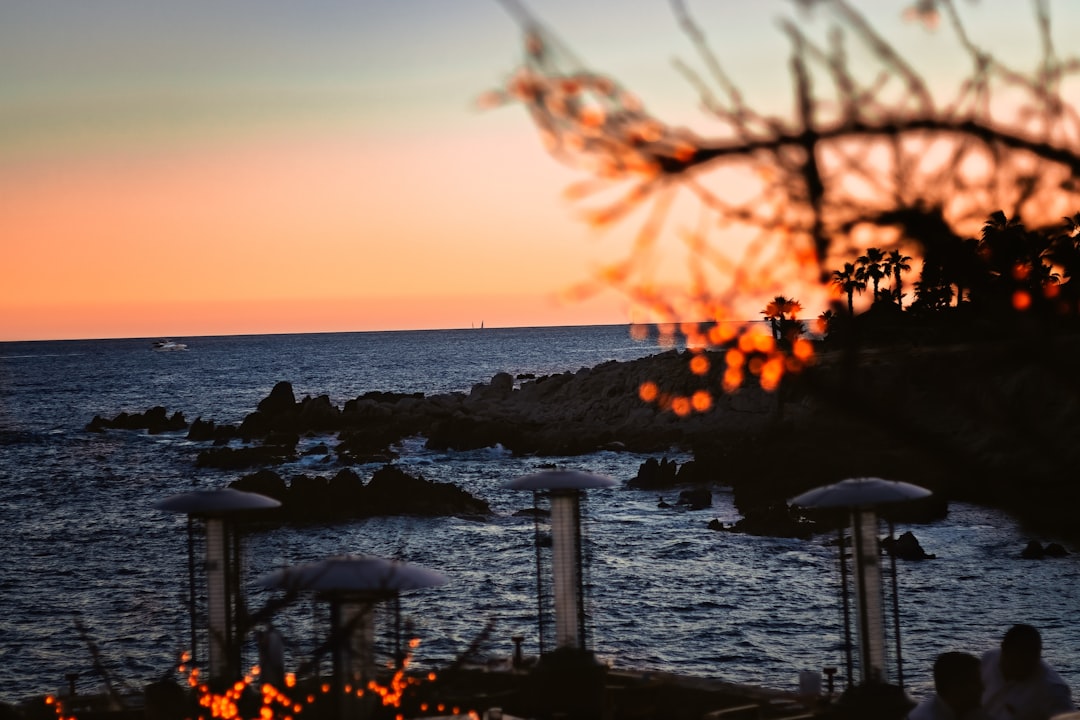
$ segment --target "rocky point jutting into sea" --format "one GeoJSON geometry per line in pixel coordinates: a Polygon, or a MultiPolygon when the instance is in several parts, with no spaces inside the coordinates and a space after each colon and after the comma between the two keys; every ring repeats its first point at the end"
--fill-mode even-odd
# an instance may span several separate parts
{"type": "Polygon", "coordinates": [[[941,499],[966,500],[1004,509],[1043,531],[1080,539],[1073,517],[1080,502],[1080,485],[1066,480],[1080,461],[1080,447],[1069,440],[1080,431],[1080,407],[1069,359],[1076,356],[1078,339],[1069,337],[1034,346],[993,341],[920,347],[884,346],[860,350],[828,350],[801,374],[790,376],[779,392],[768,392],[751,383],[732,394],[719,394],[711,410],[682,416],[638,397],[642,383],[660,380],[666,393],[688,396],[701,387],[718,387],[723,363],[720,352],[670,350],[651,357],[540,377],[515,378],[503,372],[465,392],[434,394],[371,391],[335,407],[326,394],[297,399],[289,381],[281,381],[237,427],[199,418],[190,424],[158,407],[141,414],[93,419],[87,428],[188,429],[187,438],[203,444],[197,466],[242,469],[271,466],[296,458],[296,442],[305,434],[337,434],[337,444],[324,448],[344,464],[394,461],[393,444],[411,436],[424,436],[429,448],[461,451],[498,445],[518,455],[578,455],[604,449],[656,454],[677,446],[692,452],[694,461],[667,478],[643,479],[639,486],[657,489],[678,483],[732,483],[737,506],[746,516],[761,517],[799,491],[840,478],[877,475],[918,483],[935,491],[941,499]],[[689,368],[694,356],[709,357],[709,371],[700,375],[689,368]]]}

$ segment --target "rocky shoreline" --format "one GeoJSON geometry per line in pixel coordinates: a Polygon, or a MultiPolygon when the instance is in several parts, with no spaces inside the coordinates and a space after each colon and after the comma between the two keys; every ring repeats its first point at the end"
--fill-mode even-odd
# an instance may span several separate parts
{"type": "Polygon", "coordinates": [[[638,397],[641,384],[650,381],[672,396],[719,388],[724,364],[721,352],[706,352],[708,371],[695,374],[689,364],[695,353],[672,350],[635,361],[604,363],[593,368],[536,378],[517,378],[501,373],[463,393],[433,395],[369,392],[336,407],[326,395],[297,399],[289,382],[280,382],[237,427],[199,418],[188,425],[181,414],[154,408],[141,415],[122,414],[111,420],[95,417],[86,429],[147,428],[150,433],[187,427],[189,439],[209,445],[198,454],[196,465],[239,470],[265,468],[296,458],[300,436],[337,436],[324,447],[339,465],[394,461],[393,444],[407,437],[424,436],[430,448],[464,450],[499,445],[518,455],[557,456],[581,454],[607,449],[660,455],[675,447],[693,452],[694,462],[639,483],[639,487],[724,484],[734,489],[736,506],[748,521],[742,531],[782,534],[790,517],[784,499],[812,487],[848,477],[877,476],[917,483],[936,491],[935,504],[918,511],[927,519],[943,512],[946,500],[966,500],[1007,510],[1037,532],[1080,542],[1080,526],[1073,521],[1080,487],[1070,476],[1080,458],[1080,446],[1072,441],[1080,430],[1080,394],[1069,363],[1077,355],[1078,339],[1070,337],[1033,345],[992,341],[922,347],[913,344],[867,349],[820,347],[817,362],[798,375],[789,376],[779,392],[767,392],[751,382],[732,394],[714,393],[711,409],[682,416],[638,397]]]}

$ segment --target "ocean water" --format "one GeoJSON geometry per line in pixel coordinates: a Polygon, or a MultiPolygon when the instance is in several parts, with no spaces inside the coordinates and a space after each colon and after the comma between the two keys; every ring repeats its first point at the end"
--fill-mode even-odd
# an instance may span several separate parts
{"type": "MultiPolygon", "coordinates": [[[[166,673],[188,643],[186,521],[153,508],[157,500],[195,488],[222,487],[243,473],[194,468],[199,446],[178,433],[85,432],[92,416],[143,411],[155,405],[222,423],[239,423],[280,379],[292,382],[297,396],[327,394],[336,405],[371,390],[435,393],[466,390],[498,372],[550,374],[659,352],[655,340],[633,341],[626,326],[593,327],[189,338],[187,352],[154,353],[148,340],[0,343],[0,692],[0,700],[11,702],[66,686],[65,674],[77,672],[81,692],[100,688],[88,645],[75,628],[80,621],[115,679],[137,687],[166,673]]],[[[729,492],[715,488],[713,509],[694,512],[657,508],[657,494],[620,487],[591,493],[585,506],[588,558],[590,641],[598,656],[614,667],[679,673],[794,690],[800,670],[843,665],[837,553],[821,536],[808,541],[753,537],[707,530],[709,519],[738,520],[729,492]]],[[[253,580],[275,568],[348,552],[398,557],[446,574],[447,585],[403,596],[405,622],[421,641],[413,662],[436,669],[460,655],[488,623],[494,628],[480,651],[491,658],[510,654],[514,635],[525,635],[525,653],[537,651],[535,563],[532,520],[513,515],[533,502],[530,494],[506,490],[502,483],[550,462],[630,480],[647,456],[610,452],[563,458],[514,457],[499,448],[447,453],[426,450],[422,437],[403,442],[399,466],[432,480],[455,483],[492,504],[491,520],[378,518],[348,523],[258,530],[246,538],[244,581],[249,607],[259,607],[273,597],[253,580]]],[[[905,679],[914,698],[929,690],[932,659],[943,650],[989,650],[1012,622],[1030,622],[1042,630],[1046,657],[1080,694],[1080,554],[1039,562],[1021,560],[1018,552],[1032,536],[1001,512],[958,503],[945,520],[909,528],[938,560],[899,564],[899,583],[905,679]]],[[[326,607],[304,599],[277,616],[292,668],[308,658],[326,630],[326,607]]],[[[331,475],[339,469],[315,454],[278,472],[331,475]]],[[[378,467],[354,467],[366,480],[378,467]]]]}

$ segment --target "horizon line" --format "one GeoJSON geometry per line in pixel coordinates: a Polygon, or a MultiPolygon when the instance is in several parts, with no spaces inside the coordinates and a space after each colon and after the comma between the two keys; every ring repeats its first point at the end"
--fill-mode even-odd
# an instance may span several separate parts
{"type": "MultiPolygon", "coordinates": [[[[630,322],[608,323],[592,323],[577,325],[508,325],[502,326],[426,328],[365,330],[341,330],[278,332],[248,332],[199,335],[195,334],[170,334],[139,336],[116,336],[0,339],[0,344],[62,342],[85,342],[127,340],[151,341],[165,339],[197,339],[292,336],[366,334],[386,333],[431,332],[484,332],[490,330],[523,330],[549,328],[630,327],[636,326],[657,327],[666,325],[679,326],[683,322],[665,321],[640,323],[630,322]]],[[[765,318],[744,320],[724,320],[719,322],[744,324],[768,322],[765,318]]],[[[702,325],[717,323],[714,320],[696,322],[702,325]]]]}

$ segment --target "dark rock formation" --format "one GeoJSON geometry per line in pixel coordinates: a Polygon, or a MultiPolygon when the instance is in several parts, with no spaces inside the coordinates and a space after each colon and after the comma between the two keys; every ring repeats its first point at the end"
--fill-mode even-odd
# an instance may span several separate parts
{"type": "MultiPolygon", "coordinates": [[[[815,362],[798,375],[788,375],[778,393],[765,392],[751,379],[735,393],[719,393],[725,364],[723,352],[708,352],[709,372],[698,376],[689,370],[690,353],[673,350],[630,362],[607,362],[592,368],[516,381],[502,373],[466,392],[439,395],[367,393],[336,408],[322,395],[297,402],[290,383],[280,383],[241,424],[239,434],[249,441],[263,441],[272,433],[339,433],[338,459],[352,463],[392,458],[392,445],[405,438],[424,435],[434,449],[467,449],[498,444],[517,454],[556,455],[586,453],[607,447],[660,455],[675,446],[693,451],[695,466],[677,471],[676,482],[701,485],[722,482],[732,487],[737,508],[748,518],[813,487],[852,477],[874,476],[911,482],[933,490],[936,498],[920,519],[939,517],[951,499],[1002,508],[1041,533],[1080,540],[1074,509],[1080,504],[1080,483],[1061,482],[1080,464],[1080,390],[1074,380],[1073,358],[1080,356],[1080,334],[1048,333],[1034,327],[1028,335],[993,328],[949,338],[962,324],[945,327],[942,344],[919,344],[883,335],[873,348],[827,342],[819,347],[815,362]],[[647,380],[659,384],[662,398],[688,397],[701,388],[712,393],[712,410],[679,417],[661,402],[642,402],[637,391],[647,380]]],[[[129,417],[114,421],[95,417],[88,430],[129,426],[129,417]]]]}
{"type": "Polygon", "coordinates": [[[757,536],[809,539],[813,534],[821,529],[818,524],[795,515],[783,501],[757,507],[745,513],[742,518],[732,525],[726,526],[715,519],[708,524],[709,529],[745,533],[757,536]]]}
{"type": "Polygon", "coordinates": [[[1067,550],[1059,543],[1050,543],[1045,546],[1035,540],[1030,540],[1021,553],[1021,557],[1025,559],[1038,559],[1063,557],[1069,554],[1067,550]]]}
{"type": "Polygon", "coordinates": [[[306,431],[312,431],[319,432],[336,430],[340,428],[340,421],[341,411],[330,402],[329,396],[324,394],[314,398],[306,397],[300,404],[297,419],[298,425],[306,431]]]}
{"type": "Polygon", "coordinates": [[[475,497],[453,484],[428,481],[421,476],[414,477],[394,466],[387,465],[378,470],[367,484],[351,469],[343,469],[331,478],[303,475],[294,476],[288,484],[274,471],[264,470],[245,476],[229,485],[234,488],[266,495],[281,501],[282,507],[261,516],[266,519],[300,522],[320,522],[388,515],[442,516],[446,515],[485,516],[491,512],[487,502],[475,497]]]}
{"type": "Polygon", "coordinates": [[[1060,543],[1048,543],[1043,550],[1046,557],[1063,557],[1068,555],[1069,553],[1060,543]]]}
{"type": "Polygon", "coordinates": [[[627,487],[639,489],[668,489],[677,484],[677,471],[678,467],[676,461],[669,461],[666,457],[659,461],[654,458],[649,458],[639,466],[637,475],[627,483],[627,487]]]}
{"type": "Polygon", "coordinates": [[[271,432],[339,432],[343,451],[356,458],[389,456],[389,446],[407,436],[423,435],[433,450],[465,450],[500,445],[518,454],[560,455],[589,453],[605,447],[650,452],[661,451],[694,437],[768,422],[772,412],[767,393],[748,386],[736,400],[721,395],[716,401],[718,411],[682,418],[638,398],[638,387],[647,380],[663,380],[675,392],[687,393],[718,378],[701,378],[688,370],[689,355],[672,350],[637,362],[607,362],[595,367],[522,381],[519,388],[509,373],[497,373],[490,382],[476,384],[468,394],[454,393],[432,396],[371,392],[349,401],[339,411],[325,395],[297,402],[290,383],[280,381],[252,414],[246,416],[238,432],[246,439],[262,438],[271,432]]]}
{"type": "Polygon", "coordinates": [[[676,479],[676,482],[680,484],[694,484],[713,483],[718,479],[714,469],[707,467],[693,459],[684,463],[679,467],[676,479]]]}
{"type": "Polygon", "coordinates": [[[205,421],[201,417],[193,421],[190,427],[187,435],[187,439],[197,442],[212,441],[217,445],[223,445],[236,436],[236,428],[231,425],[217,425],[213,420],[205,421]]]}
{"type": "Polygon", "coordinates": [[[110,420],[96,415],[86,427],[87,432],[103,432],[108,429],[147,430],[148,434],[157,434],[162,432],[183,430],[188,427],[182,412],[175,412],[172,416],[168,415],[166,408],[157,405],[143,413],[129,414],[125,412],[120,413],[110,420]]]}
{"type": "Polygon", "coordinates": [[[258,493],[277,500],[284,505],[289,501],[289,487],[277,473],[271,470],[266,469],[247,475],[231,483],[229,486],[241,491],[258,493]]]}
{"type": "Polygon", "coordinates": [[[897,538],[886,537],[881,543],[882,549],[888,554],[903,560],[914,560],[935,559],[936,555],[926,553],[913,533],[907,530],[897,538]]]}
{"type": "Polygon", "coordinates": [[[1045,557],[1045,551],[1042,545],[1037,541],[1031,539],[1021,552],[1021,557],[1025,559],[1041,559],[1045,557]]]}
{"type": "Polygon", "coordinates": [[[257,407],[258,411],[272,417],[292,412],[296,405],[295,395],[291,383],[284,381],[276,383],[270,394],[260,402],[257,407]]]}
{"type": "Polygon", "coordinates": [[[365,488],[364,501],[369,504],[375,514],[386,515],[408,514],[413,515],[490,515],[490,508],[487,502],[474,497],[454,484],[428,481],[421,476],[412,477],[395,466],[387,465],[376,471],[371,480],[365,488]]]}
{"type": "Polygon", "coordinates": [[[690,510],[699,510],[708,508],[712,506],[712,492],[710,488],[696,488],[680,491],[676,505],[684,507],[690,510]]]}

